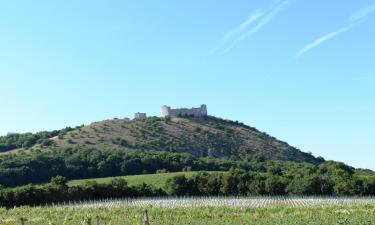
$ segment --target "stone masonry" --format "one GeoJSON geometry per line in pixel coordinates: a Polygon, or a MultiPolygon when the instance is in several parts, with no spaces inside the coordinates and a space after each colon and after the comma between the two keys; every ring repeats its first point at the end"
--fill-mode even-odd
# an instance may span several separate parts
{"type": "Polygon", "coordinates": [[[137,119],[146,119],[147,118],[147,114],[146,113],[142,113],[138,112],[134,114],[134,118],[137,119]]]}
{"type": "Polygon", "coordinates": [[[203,104],[198,108],[191,108],[189,109],[187,108],[171,109],[171,107],[165,105],[161,107],[161,111],[162,117],[171,117],[186,116],[203,117],[208,115],[207,112],[207,106],[204,104],[203,104]]]}

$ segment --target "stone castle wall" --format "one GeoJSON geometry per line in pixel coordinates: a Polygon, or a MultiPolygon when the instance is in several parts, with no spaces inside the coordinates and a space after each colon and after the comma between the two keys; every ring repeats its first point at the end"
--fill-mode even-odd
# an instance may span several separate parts
{"type": "Polygon", "coordinates": [[[161,112],[163,117],[171,117],[186,116],[203,117],[208,115],[207,112],[207,106],[203,104],[201,107],[197,108],[193,108],[187,109],[189,108],[172,109],[168,106],[164,106],[161,108],[161,112]]]}
{"type": "Polygon", "coordinates": [[[147,114],[145,113],[138,113],[140,112],[134,114],[134,116],[135,119],[146,119],[147,118],[147,114]]]}

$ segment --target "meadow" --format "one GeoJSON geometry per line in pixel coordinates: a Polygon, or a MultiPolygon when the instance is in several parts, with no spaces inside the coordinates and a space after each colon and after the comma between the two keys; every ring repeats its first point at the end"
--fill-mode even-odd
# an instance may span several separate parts
{"type": "MultiPolygon", "coordinates": [[[[133,186],[142,184],[143,183],[150,185],[157,188],[163,188],[163,187],[168,179],[177,176],[181,175],[185,175],[187,177],[191,177],[199,173],[200,172],[175,172],[161,173],[153,174],[131,175],[127,176],[111,177],[100,178],[86,179],[72,180],[68,182],[68,186],[76,186],[84,184],[86,182],[94,181],[100,184],[106,184],[110,183],[113,179],[117,178],[121,178],[126,179],[127,182],[129,186],[133,186]]],[[[207,173],[211,173],[213,172],[209,172],[207,173]]]]}
{"type": "Polygon", "coordinates": [[[96,224],[96,217],[100,219],[100,224],[107,225],[118,225],[143,224],[144,215],[144,211],[147,207],[150,225],[185,225],[189,224],[222,225],[266,225],[270,224],[287,225],[342,225],[346,224],[357,225],[370,225],[374,224],[375,218],[375,205],[355,204],[353,205],[311,206],[303,207],[281,206],[270,206],[258,208],[234,207],[214,207],[210,206],[202,207],[177,207],[173,208],[157,207],[150,206],[146,207],[72,207],[66,206],[44,207],[26,207],[16,208],[8,210],[4,209],[0,209],[0,224],[5,225],[20,225],[20,217],[24,217],[24,225],[85,225],[96,224]]]}

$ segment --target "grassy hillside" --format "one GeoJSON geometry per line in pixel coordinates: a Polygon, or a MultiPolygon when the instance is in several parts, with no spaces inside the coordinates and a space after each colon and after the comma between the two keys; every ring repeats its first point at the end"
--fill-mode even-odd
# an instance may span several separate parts
{"type": "Polygon", "coordinates": [[[316,163],[322,161],[307,153],[302,152],[290,145],[252,127],[236,122],[221,119],[213,117],[201,118],[177,118],[167,119],[154,117],[141,120],[114,119],[93,123],[87,126],[81,126],[67,132],[61,132],[56,136],[50,138],[51,143],[47,146],[42,143],[38,143],[28,148],[32,150],[41,149],[76,147],[84,148],[138,150],[150,150],[174,152],[184,152],[189,153],[198,157],[207,157],[239,159],[244,159],[255,154],[259,154],[266,159],[277,160],[316,163]]]}
{"type": "Polygon", "coordinates": [[[144,183],[151,185],[157,188],[162,188],[165,184],[168,179],[179,175],[184,175],[187,177],[191,177],[197,174],[199,172],[175,172],[173,173],[159,173],[155,174],[133,175],[129,176],[111,177],[101,178],[91,179],[87,179],[73,180],[68,182],[69,187],[70,186],[77,186],[89,181],[94,181],[101,184],[109,183],[115,178],[123,178],[127,181],[129,186],[133,186],[138,185],[144,183]]]}

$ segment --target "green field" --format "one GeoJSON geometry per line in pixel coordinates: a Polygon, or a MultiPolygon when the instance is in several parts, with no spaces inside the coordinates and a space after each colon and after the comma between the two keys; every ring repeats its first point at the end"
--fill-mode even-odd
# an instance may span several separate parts
{"type": "MultiPolygon", "coordinates": [[[[316,207],[302,207],[298,208],[290,207],[273,207],[253,209],[247,208],[211,207],[183,208],[166,208],[148,207],[149,217],[151,225],[181,225],[194,224],[199,225],[203,224],[208,225],[242,225],[246,224],[261,225],[275,224],[282,225],[365,225],[371,225],[375,223],[375,206],[371,205],[358,205],[354,206],[338,206],[316,207]]],[[[100,224],[111,225],[119,225],[142,224],[144,208],[135,207],[131,208],[99,208],[65,207],[35,208],[25,207],[23,208],[16,208],[8,210],[4,209],[0,209],[0,224],[5,225],[18,225],[20,216],[25,218],[25,225],[86,225],[93,224],[96,216],[100,218],[100,224]]]]}
{"type": "Polygon", "coordinates": [[[199,172],[175,172],[173,173],[160,173],[156,174],[134,175],[129,176],[113,177],[101,178],[89,179],[75,180],[69,181],[68,185],[70,186],[74,186],[81,185],[86,182],[89,181],[95,181],[99,183],[109,183],[115,178],[122,178],[126,179],[129,185],[130,186],[137,185],[143,183],[145,183],[153,186],[157,188],[162,188],[168,179],[178,175],[184,175],[187,177],[192,176],[198,173],[199,172]]]}

